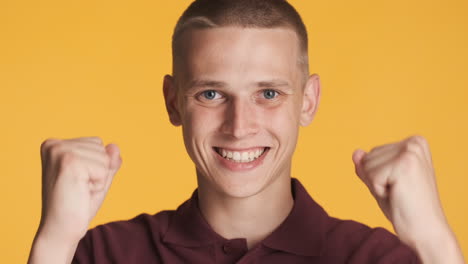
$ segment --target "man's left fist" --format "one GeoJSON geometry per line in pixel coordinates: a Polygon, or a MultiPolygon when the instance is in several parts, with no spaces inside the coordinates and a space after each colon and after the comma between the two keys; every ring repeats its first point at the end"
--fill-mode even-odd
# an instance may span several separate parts
{"type": "Polygon", "coordinates": [[[410,245],[419,242],[415,240],[427,239],[434,237],[435,233],[449,228],[442,208],[438,193],[431,155],[427,141],[421,136],[412,136],[399,142],[384,145],[374,148],[368,153],[360,149],[355,150],[352,157],[355,167],[356,173],[367,186],[387,218],[391,221],[396,232],[401,240],[410,245]]]}

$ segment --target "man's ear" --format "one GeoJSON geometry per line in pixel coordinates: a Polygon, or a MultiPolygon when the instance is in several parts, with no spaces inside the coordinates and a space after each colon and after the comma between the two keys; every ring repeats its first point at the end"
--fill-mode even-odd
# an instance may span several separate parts
{"type": "Polygon", "coordinates": [[[163,85],[163,92],[165,100],[166,108],[167,111],[169,116],[170,122],[175,126],[180,126],[181,124],[181,120],[179,111],[178,107],[177,96],[177,92],[176,88],[174,84],[174,78],[170,75],[166,75],[164,76],[163,85]]]}
{"type": "Polygon", "coordinates": [[[320,80],[318,74],[312,74],[308,79],[305,85],[304,89],[303,98],[303,102],[300,117],[300,125],[305,126],[309,125],[312,121],[316,113],[319,103],[321,90],[320,85],[320,80]]]}

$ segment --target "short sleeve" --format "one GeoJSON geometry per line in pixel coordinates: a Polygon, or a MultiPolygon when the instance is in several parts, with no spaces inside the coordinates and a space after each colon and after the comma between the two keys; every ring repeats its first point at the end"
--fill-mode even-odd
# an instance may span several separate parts
{"type": "Polygon", "coordinates": [[[362,238],[358,246],[351,256],[349,262],[354,264],[363,263],[390,264],[420,264],[417,254],[409,247],[399,240],[399,238],[384,228],[377,227],[369,230],[362,238]]]}
{"type": "Polygon", "coordinates": [[[72,264],[83,264],[85,263],[92,264],[97,262],[93,260],[93,254],[91,241],[90,236],[91,238],[90,231],[89,229],[85,236],[81,239],[77,247],[74,257],[72,261],[72,264]]]}
{"type": "Polygon", "coordinates": [[[154,215],[142,214],[130,220],[113,222],[98,226],[88,231],[78,244],[72,263],[75,264],[90,264],[123,263],[127,264],[134,263],[161,263],[158,248],[160,242],[161,230],[162,222],[166,222],[167,213],[161,213],[154,215]]]}

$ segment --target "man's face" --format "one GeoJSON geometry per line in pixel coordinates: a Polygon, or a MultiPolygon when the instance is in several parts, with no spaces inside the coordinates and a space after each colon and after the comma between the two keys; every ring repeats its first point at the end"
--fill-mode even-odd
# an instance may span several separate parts
{"type": "Polygon", "coordinates": [[[280,178],[289,178],[292,157],[297,140],[299,125],[306,125],[311,121],[318,102],[318,77],[304,85],[304,76],[298,65],[299,48],[297,35],[292,30],[279,28],[271,29],[228,27],[210,29],[195,30],[185,33],[182,40],[185,44],[184,51],[175,80],[167,77],[165,81],[166,104],[174,106],[168,108],[173,124],[182,125],[185,145],[189,155],[195,164],[200,188],[207,188],[234,197],[246,197],[256,194],[280,178]]]}

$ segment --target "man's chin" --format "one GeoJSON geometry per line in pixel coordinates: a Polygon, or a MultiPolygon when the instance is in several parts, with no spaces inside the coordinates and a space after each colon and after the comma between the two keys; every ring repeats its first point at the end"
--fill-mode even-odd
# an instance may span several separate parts
{"type": "Polygon", "coordinates": [[[219,177],[216,181],[216,189],[225,195],[229,197],[236,198],[247,198],[255,195],[261,192],[265,188],[269,181],[269,179],[265,178],[265,174],[253,173],[226,173],[219,177]]]}

